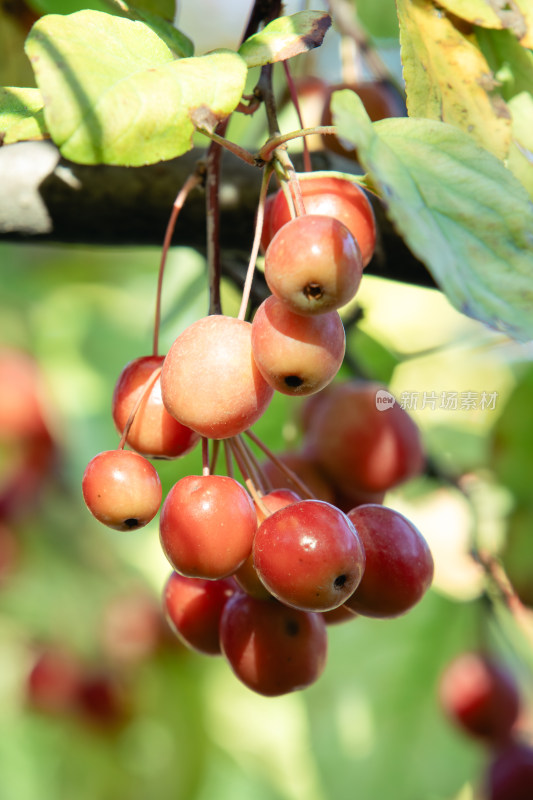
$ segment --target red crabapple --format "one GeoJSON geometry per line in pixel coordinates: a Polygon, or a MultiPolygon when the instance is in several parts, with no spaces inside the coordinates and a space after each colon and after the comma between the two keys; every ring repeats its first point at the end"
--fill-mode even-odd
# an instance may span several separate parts
{"type": "Polygon", "coordinates": [[[335,311],[325,314],[306,316],[293,313],[278,297],[270,296],[258,308],[252,323],[252,348],[255,361],[263,377],[275,390],[288,395],[308,395],[318,392],[335,377],[343,361],[345,349],[345,333],[339,314],[335,311]]]}
{"type": "MultiPolygon", "coordinates": [[[[152,384],[136,411],[135,418],[127,435],[126,442],[132,449],[149,458],[175,458],[189,452],[199,440],[198,434],[180,423],[166,411],[162,402],[160,376],[152,384]]],[[[127,364],[122,371],[115,386],[112,403],[113,418],[118,431],[122,434],[130,415],[151,377],[157,369],[161,368],[164,360],[164,356],[144,356],[136,359],[127,364]]]]}
{"type": "Polygon", "coordinates": [[[330,312],[346,304],[355,296],[361,280],[362,268],[361,252],[353,236],[344,224],[329,216],[305,214],[289,221],[276,233],[269,245],[265,255],[265,279],[272,293],[286,304],[295,313],[306,315],[330,312]]]}
{"type": "Polygon", "coordinates": [[[441,703],[448,716],[465,731],[470,734],[496,744],[501,743],[508,739],[519,714],[520,706],[520,698],[516,682],[508,669],[488,654],[477,652],[460,653],[446,668],[441,678],[439,689],[441,703]]]}
{"type": "Polygon", "coordinates": [[[280,509],[265,519],[256,532],[253,548],[254,565],[261,580],[269,591],[281,602],[300,609],[312,611],[325,611],[333,609],[345,602],[360,583],[365,567],[365,553],[357,533],[347,516],[330,504],[315,500],[303,500],[280,509]]]}
{"type": "Polygon", "coordinates": [[[257,523],[253,502],[244,488],[234,478],[218,475],[192,476],[183,477],[170,490],[162,506],[160,517],[160,535],[162,547],[170,563],[177,572],[188,577],[215,579],[226,577],[234,573],[250,554],[257,523]]]}
{"type": "Polygon", "coordinates": [[[170,414],[180,422],[206,437],[220,439],[233,436],[246,430],[260,418],[270,402],[274,390],[266,383],[253,359],[251,341],[251,323],[221,315],[212,315],[198,320],[187,328],[174,342],[165,359],[161,376],[161,386],[163,401],[170,414]]]}
{"type": "Polygon", "coordinates": [[[486,800],[530,800],[533,796],[533,747],[519,742],[510,742],[509,744],[496,752],[492,757],[485,780],[486,800]]]}
{"type": "Polygon", "coordinates": [[[307,687],[316,681],[324,670],[327,654],[327,635],[325,623],[321,615],[288,607],[272,599],[266,600],[257,599],[244,593],[236,593],[226,603],[220,623],[220,639],[222,650],[236,677],[250,689],[265,696],[278,696],[307,687]]]}
{"type": "Polygon", "coordinates": [[[163,594],[163,603],[168,622],[176,635],[190,649],[208,655],[217,655],[221,653],[219,637],[219,625],[223,609],[227,601],[235,592],[237,588],[235,582],[231,579],[210,580],[186,577],[174,572],[167,579],[163,594]]]}
{"type": "MultiPolygon", "coordinates": [[[[249,594],[255,597],[266,599],[272,596],[262,583],[254,567],[252,553],[244,562],[234,574],[234,578],[240,587],[249,594]]],[[[262,505],[271,513],[277,510],[300,500],[300,496],[291,490],[290,489],[275,489],[262,496],[262,505]]],[[[262,509],[254,503],[256,510],[258,525],[262,523],[266,516],[262,509]]]]}
{"type": "MultiPolygon", "coordinates": [[[[299,175],[299,182],[306,213],[312,215],[323,215],[333,217],[346,226],[356,240],[361,252],[363,267],[369,263],[374,251],[376,239],[376,224],[372,206],[363,190],[355,183],[347,179],[329,175],[318,175],[312,173],[299,175]]],[[[263,239],[265,250],[273,236],[292,218],[284,192],[280,188],[265,209],[265,221],[263,239]]]]}
{"type": "Polygon", "coordinates": [[[162,496],[162,487],[157,471],[143,456],[131,451],[119,449],[101,452],[89,462],[83,475],[82,488],[84,499],[91,513],[102,523],[117,530],[130,530],[144,526],[153,519],[160,507],[162,496]]]}
{"type": "Polygon", "coordinates": [[[424,455],[418,428],[406,411],[393,400],[383,411],[378,406],[379,392],[391,397],[381,384],[364,381],[352,381],[329,386],[322,402],[317,405],[307,431],[306,442],[315,459],[339,492],[349,494],[354,491],[373,492],[383,492],[420,473],[424,465],[424,455]]]}
{"type": "Polygon", "coordinates": [[[434,567],[432,555],[424,538],[413,524],[401,514],[387,507],[371,504],[357,506],[347,514],[358,533],[366,554],[366,564],[364,573],[358,586],[346,602],[349,608],[365,616],[384,618],[399,616],[414,606],[423,596],[432,583],[434,567]]]}
{"type": "Polygon", "coordinates": [[[71,653],[60,647],[47,647],[38,654],[32,666],[27,679],[26,689],[28,701],[33,708],[42,712],[55,714],[69,712],[74,708],[79,687],[82,679],[83,669],[78,659],[71,653]]]}

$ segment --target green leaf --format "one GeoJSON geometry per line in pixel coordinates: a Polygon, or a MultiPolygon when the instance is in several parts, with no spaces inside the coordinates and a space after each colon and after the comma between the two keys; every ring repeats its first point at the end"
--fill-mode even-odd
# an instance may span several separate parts
{"type": "Polygon", "coordinates": [[[407,107],[410,116],[442,120],[454,125],[468,133],[481,145],[501,159],[507,158],[511,143],[511,116],[496,88],[496,83],[474,37],[466,36],[445,14],[436,14],[434,4],[429,0],[398,0],[397,6],[400,25],[401,52],[407,97],[407,107]]]}
{"type": "Polygon", "coordinates": [[[452,304],[462,312],[518,339],[533,339],[533,209],[522,186],[499,161],[472,141],[471,137],[454,127],[437,121],[397,118],[371,124],[358,95],[348,90],[333,94],[332,107],[339,134],[357,147],[359,157],[387,208],[389,216],[412,251],[427,267],[452,304]]]}
{"type": "Polygon", "coordinates": [[[533,448],[533,427],[531,413],[533,401],[533,366],[528,366],[520,377],[493,429],[490,450],[489,466],[493,469],[499,481],[510,490],[518,503],[531,506],[532,495],[531,490],[531,455],[533,448]]]}
{"type": "Polygon", "coordinates": [[[64,157],[77,162],[89,164],[102,163],[130,166],[137,166],[177,157],[190,149],[194,128],[191,115],[201,111],[216,119],[223,119],[234,110],[241,98],[247,75],[246,63],[236,53],[229,51],[214,52],[198,58],[178,58],[179,53],[146,24],[94,11],[81,11],[69,16],[51,15],[43,18],[34,26],[27,41],[26,50],[34,68],[38,85],[44,98],[46,125],[64,157]]]}
{"type": "Polygon", "coordinates": [[[331,19],[327,13],[316,11],[303,11],[290,16],[280,17],[271,22],[260,32],[247,39],[241,46],[238,52],[245,60],[249,68],[286,60],[295,56],[309,51],[322,44],[324,36],[331,24],[331,19]]]}
{"type": "Polygon", "coordinates": [[[42,139],[48,136],[44,121],[42,96],[38,89],[30,88],[0,88],[0,133],[4,134],[3,143],[8,144],[23,140],[42,139]]]}
{"type": "Polygon", "coordinates": [[[459,18],[477,26],[498,29],[509,29],[521,42],[524,47],[533,47],[533,7],[530,0],[515,0],[511,3],[506,0],[460,0],[438,0],[440,5],[459,18]]]}

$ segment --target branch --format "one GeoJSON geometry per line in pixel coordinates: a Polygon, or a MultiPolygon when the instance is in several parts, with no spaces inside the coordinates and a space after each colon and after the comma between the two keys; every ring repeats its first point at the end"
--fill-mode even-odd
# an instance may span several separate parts
{"type": "MultiPolygon", "coordinates": [[[[60,242],[101,245],[162,245],[169,216],[176,195],[205,153],[204,149],[195,149],[176,159],[138,168],[80,165],[63,159],[50,141],[17,143],[0,148],[0,241],[60,242]]],[[[222,160],[220,245],[227,263],[226,253],[241,253],[246,262],[252,246],[255,217],[261,182],[261,170],[244,163],[230,154],[224,154],[222,160]]],[[[428,271],[410,252],[394,231],[380,202],[371,196],[381,237],[374,257],[366,272],[406,283],[427,286],[435,285],[428,271]]],[[[173,242],[206,252],[204,190],[194,189],[179,215],[173,242]]],[[[325,152],[312,154],[314,170],[356,171],[354,163],[339,156],[325,152]]],[[[295,155],[292,160],[299,171],[303,168],[301,156],[295,155]]]]}

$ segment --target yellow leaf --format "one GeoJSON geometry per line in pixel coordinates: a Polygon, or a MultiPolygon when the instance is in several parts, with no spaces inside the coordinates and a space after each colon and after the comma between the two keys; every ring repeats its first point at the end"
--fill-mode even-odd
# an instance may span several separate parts
{"type": "Polygon", "coordinates": [[[511,118],[505,102],[495,90],[496,82],[491,70],[474,39],[454,25],[448,15],[429,0],[397,0],[402,56],[406,86],[408,111],[410,116],[441,120],[457,127],[468,133],[483,147],[501,159],[507,158],[511,143],[511,118]]]}

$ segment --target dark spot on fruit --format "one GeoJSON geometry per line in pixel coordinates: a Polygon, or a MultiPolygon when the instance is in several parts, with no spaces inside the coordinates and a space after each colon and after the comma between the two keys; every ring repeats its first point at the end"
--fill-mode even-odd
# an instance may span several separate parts
{"type": "Polygon", "coordinates": [[[296,375],[289,375],[284,378],[285,384],[290,388],[296,388],[300,387],[303,383],[303,379],[296,375]]]}
{"type": "Polygon", "coordinates": [[[338,576],[337,577],[334,582],[334,586],[337,590],[338,589],[342,588],[346,582],[347,578],[348,577],[344,574],[338,576]]]}
{"type": "Polygon", "coordinates": [[[129,518],[124,521],[124,526],[125,524],[126,528],[131,529],[135,528],[139,526],[139,520],[135,518],[129,518]]]}
{"type": "Polygon", "coordinates": [[[308,300],[317,300],[321,298],[323,294],[322,286],[317,283],[309,283],[303,288],[303,293],[308,300]]]}
{"type": "Polygon", "coordinates": [[[298,621],[294,619],[290,619],[286,621],[285,627],[287,635],[293,637],[298,635],[300,627],[298,621]]]}

